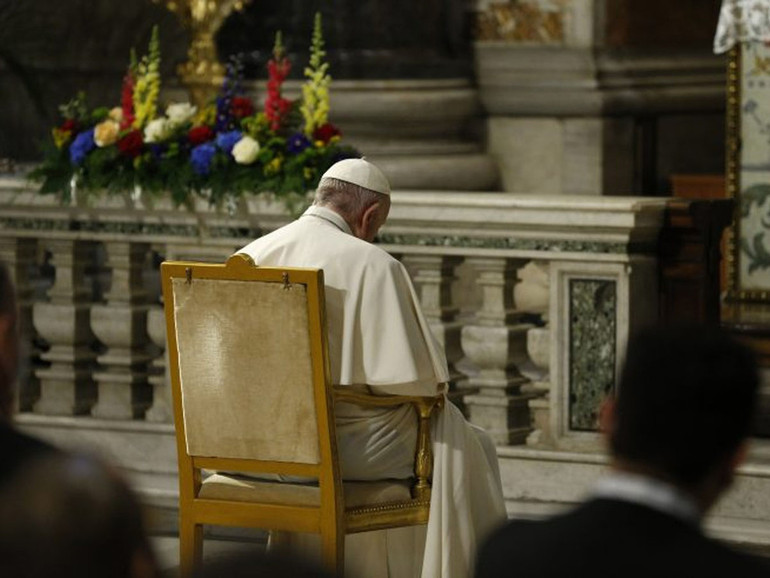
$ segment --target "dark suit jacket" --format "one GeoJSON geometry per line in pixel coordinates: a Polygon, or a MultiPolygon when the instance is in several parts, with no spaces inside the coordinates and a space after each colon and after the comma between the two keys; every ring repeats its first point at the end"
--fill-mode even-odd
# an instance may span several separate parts
{"type": "Polygon", "coordinates": [[[16,471],[27,461],[56,451],[53,447],[46,443],[21,432],[4,423],[0,422],[0,485],[9,480],[16,471]]]}
{"type": "Polygon", "coordinates": [[[594,499],[563,515],[544,521],[514,521],[499,529],[480,550],[476,571],[476,578],[493,578],[507,576],[514,578],[591,577],[709,578],[770,577],[770,566],[765,566],[761,559],[737,552],[718,542],[703,535],[700,529],[677,518],[641,505],[610,499],[594,499]]]}

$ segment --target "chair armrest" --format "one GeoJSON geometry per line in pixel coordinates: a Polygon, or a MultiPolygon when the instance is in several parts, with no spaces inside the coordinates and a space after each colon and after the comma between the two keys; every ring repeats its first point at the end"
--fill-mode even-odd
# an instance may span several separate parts
{"type": "Polygon", "coordinates": [[[378,407],[386,407],[402,405],[408,403],[413,405],[418,416],[418,437],[416,450],[414,471],[416,481],[412,488],[412,497],[418,500],[430,501],[433,458],[430,429],[430,419],[433,412],[443,407],[445,398],[443,394],[435,396],[376,395],[334,386],[333,390],[334,400],[363,406],[378,407]]]}

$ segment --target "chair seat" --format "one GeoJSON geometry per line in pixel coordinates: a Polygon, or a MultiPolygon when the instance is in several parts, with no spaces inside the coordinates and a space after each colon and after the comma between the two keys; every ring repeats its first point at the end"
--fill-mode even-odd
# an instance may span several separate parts
{"type": "MultiPolygon", "coordinates": [[[[216,473],[203,480],[198,497],[204,499],[236,501],[320,507],[320,487],[312,485],[265,481],[256,479],[247,479],[216,473]]],[[[343,482],[346,509],[396,502],[405,502],[411,499],[410,480],[387,480],[374,482],[343,482]]]]}

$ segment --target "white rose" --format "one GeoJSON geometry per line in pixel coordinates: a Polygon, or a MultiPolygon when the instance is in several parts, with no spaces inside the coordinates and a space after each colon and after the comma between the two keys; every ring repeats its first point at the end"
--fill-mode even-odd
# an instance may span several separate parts
{"type": "Polygon", "coordinates": [[[145,128],[144,133],[144,140],[148,143],[155,143],[160,142],[166,139],[170,136],[172,127],[167,119],[159,118],[160,119],[155,119],[149,122],[145,128]]]}
{"type": "Polygon", "coordinates": [[[197,107],[192,105],[189,103],[176,103],[168,106],[166,110],[166,115],[169,121],[174,125],[181,125],[191,120],[197,111],[197,107]]]}
{"type": "Polygon", "coordinates": [[[237,163],[242,164],[252,164],[257,158],[260,148],[259,143],[251,137],[247,136],[243,136],[234,146],[232,150],[232,155],[237,163]]]}

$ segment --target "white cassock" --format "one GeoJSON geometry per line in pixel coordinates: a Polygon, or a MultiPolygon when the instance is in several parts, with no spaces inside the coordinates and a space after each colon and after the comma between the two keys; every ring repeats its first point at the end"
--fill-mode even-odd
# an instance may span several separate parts
{"type": "MultiPolygon", "coordinates": [[[[257,265],[323,268],[324,274],[332,383],[342,386],[368,385],[375,394],[436,395],[438,384],[449,381],[446,360],[422,314],[414,288],[403,265],[380,248],[353,236],[347,224],[336,212],[324,207],[313,206],[294,222],[252,242],[238,252],[251,256],[257,265]]],[[[488,532],[506,519],[495,447],[483,431],[467,423],[455,406],[448,402],[433,422],[434,470],[428,527],[415,527],[358,534],[346,536],[346,571],[359,578],[469,578],[478,545],[488,532]]],[[[343,479],[360,480],[412,477],[417,417],[409,404],[395,408],[365,408],[340,402],[334,406],[343,479]]]]}

